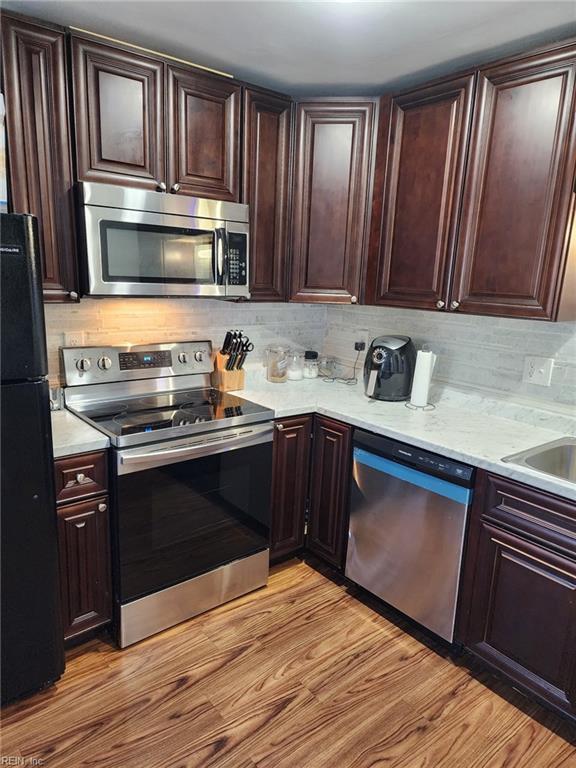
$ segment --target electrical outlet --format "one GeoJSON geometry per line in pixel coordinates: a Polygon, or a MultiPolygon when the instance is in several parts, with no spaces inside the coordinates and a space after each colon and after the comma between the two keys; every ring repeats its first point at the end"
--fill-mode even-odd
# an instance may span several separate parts
{"type": "Polygon", "coordinates": [[[541,386],[550,386],[554,364],[554,358],[549,358],[526,356],[524,360],[523,382],[541,386]]]}
{"type": "Polygon", "coordinates": [[[85,335],[84,331],[77,331],[71,332],[64,333],[64,338],[65,346],[70,347],[80,347],[85,345],[85,335]]]}
{"type": "Polygon", "coordinates": [[[355,337],[354,346],[354,350],[357,352],[364,351],[368,345],[368,341],[369,333],[368,329],[356,329],[354,336],[355,337]]]}

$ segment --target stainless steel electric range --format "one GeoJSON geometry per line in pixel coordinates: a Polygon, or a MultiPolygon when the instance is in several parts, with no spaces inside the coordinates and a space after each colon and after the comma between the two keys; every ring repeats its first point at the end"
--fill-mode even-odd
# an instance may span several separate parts
{"type": "Polygon", "coordinates": [[[112,501],[111,527],[116,636],[121,648],[222,603],[266,584],[268,575],[273,412],[238,396],[210,388],[209,375],[213,367],[210,341],[115,347],[62,348],[66,408],[109,437],[112,445],[111,479],[112,501]]]}

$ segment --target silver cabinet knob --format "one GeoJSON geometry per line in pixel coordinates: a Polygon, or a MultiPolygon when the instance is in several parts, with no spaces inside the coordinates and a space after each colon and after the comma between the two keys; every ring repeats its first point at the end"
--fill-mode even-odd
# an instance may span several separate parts
{"type": "Polygon", "coordinates": [[[79,522],[75,523],[75,526],[79,529],[81,529],[85,527],[86,523],[84,520],[83,522],[79,522]]]}
{"type": "Polygon", "coordinates": [[[91,366],[91,360],[88,358],[81,358],[76,362],[76,366],[79,371],[85,371],[83,372],[90,370],[91,366]]]}
{"type": "Polygon", "coordinates": [[[112,361],[109,357],[105,356],[102,356],[98,361],[98,367],[103,370],[109,370],[112,366],[112,361]]]}
{"type": "Polygon", "coordinates": [[[436,307],[439,309],[441,309],[445,307],[445,302],[441,300],[438,300],[436,303],[436,307]]]}
{"type": "Polygon", "coordinates": [[[69,295],[70,299],[74,300],[78,299],[78,293],[75,291],[70,291],[68,295],[69,295]]]}
{"type": "Polygon", "coordinates": [[[459,308],[460,304],[460,302],[456,300],[453,300],[450,305],[451,310],[455,310],[459,308]]]}
{"type": "Polygon", "coordinates": [[[188,357],[187,353],[183,352],[178,353],[178,361],[183,364],[186,364],[188,361],[188,357]]]}
{"type": "Polygon", "coordinates": [[[77,473],[76,477],[76,481],[80,484],[85,482],[86,481],[86,477],[84,473],[77,473]]]}
{"type": "Polygon", "coordinates": [[[275,425],[277,430],[279,431],[283,431],[285,428],[285,426],[281,423],[279,423],[275,425]]]}
{"type": "Polygon", "coordinates": [[[171,187],[171,192],[176,193],[180,190],[181,186],[179,183],[174,183],[171,187]]]}
{"type": "Polygon", "coordinates": [[[103,512],[107,510],[107,504],[103,503],[99,503],[98,506],[98,511],[103,512]]]}
{"type": "Polygon", "coordinates": [[[165,192],[167,189],[166,183],[162,181],[158,181],[157,184],[157,190],[163,192],[165,192]]]}
{"type": "Polygon", "coordinates": [[[357,297],[353,295],[350,300],[352,304],[356,304],[358,301],[357,297]]]}
{"type": "Polygon", "coordinates": [[[202,351],[198,351],[194,353],[194,359],[198,362],[202,362],[204,358],[204,355],[202,351]]]}

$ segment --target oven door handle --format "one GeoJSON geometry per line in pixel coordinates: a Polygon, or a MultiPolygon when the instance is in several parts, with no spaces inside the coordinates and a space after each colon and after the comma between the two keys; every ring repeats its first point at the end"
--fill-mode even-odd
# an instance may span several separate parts
{"type": "Polygon", "coordinates": [[[228,437],[226,436],[191,445],[187,444],[176,448],[164,448],[160,450],[132,453],[131,450],[118,452],[117,471],[118,475],[128,474],[187,460],[213,455],[231,450],[259,445],[273,440],[273,429],[271,425],[257,430],[252,430],[240,433],[236,431],[228,437]]]}

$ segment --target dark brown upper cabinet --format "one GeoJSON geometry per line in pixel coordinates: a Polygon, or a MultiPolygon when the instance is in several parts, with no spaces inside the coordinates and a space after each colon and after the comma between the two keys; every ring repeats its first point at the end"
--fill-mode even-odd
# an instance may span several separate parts
{"type": "Polygon", "coordinates": [[[474,75],[468,75],[383,99],[380,115],[370,247],[370,257],[367,267],[365,297],[366,303],[429,309],[442,309],[448,300],[449,277],[455,247],[474,90],[474,75]]]}
{"type": "Polygon", "coordinates": [[[311,466],[310,507],[310,516],[306,546],[309,550],[340,569],[344,568],[344,563],[348,517],[348,501],[351,471],[351,449],[352,427],[325,417],[316,416],[314,420],[314,436],[311,466]]]}
{"type": "Polygon", "coordinates": [[[452,293],[452,308],[462,312],[555,320],[557,315],[566,260],[568,226],[573,205],[576,156],[575,95],[576,47],[571,45],[481,70],[479,77],[463,208],[452,293]]]}
{"type": "Polygon", "coordinates": [[[167,65],[168,129],[168,187],[170,191],[222,200],[239,201],[240,197],[239,175],[241,86],[230,79],[199,73],[196,69],[167,65]]]}
{"type": "Polygon", "coordinates": [[[369,184],[371,175],[373,126],[376,103],[371,99],[328,99],[306,100],[297,104],[296,127],[296,158],[292,228],[291,301],[356,303],[359,295],[368,216],[369,184]]]}
{"type": "Polygon", "coordinates": [[[246,87],[244,95],[244,152],[243,201],[250,205],[250,259],[251,299],[265,301],[284,300],[286,296],[288,230],[292,103],[289,98],[246,87]]]}
{"type": "Polygon", "coordinates": [[[77,173],[79,180],[118,184],[155,190],[166,184],[164,108],[164,62],[128,49],[73,35],[71,40],[76,142],[77,173]]]}
{"type": "Polygon", "coordinates": [[[63,30],[51,26],[34,23],[2,12],[2,60],[3,88],[6,104],[6,122],[10,211],[34,214],[38,219],[39,226],[44,297],[46,301],[69,301],[78,299],[74,217],[73,182],[66,68],[65,36],[63,30]]]}

